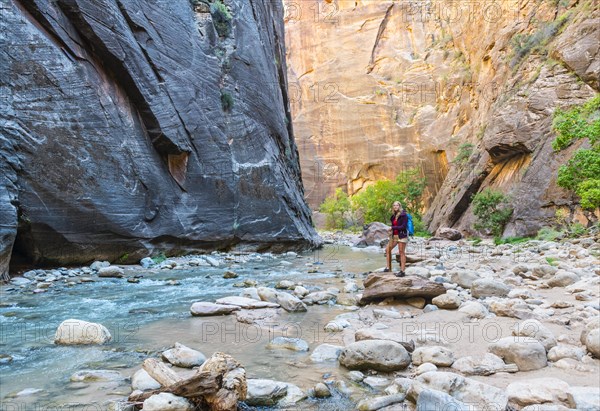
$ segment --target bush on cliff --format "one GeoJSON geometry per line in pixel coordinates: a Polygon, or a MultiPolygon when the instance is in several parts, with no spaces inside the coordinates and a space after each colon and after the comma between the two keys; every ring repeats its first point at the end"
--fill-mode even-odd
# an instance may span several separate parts
{"type": "Polygon", "coordinates": [[[232,16],[225,4],[224,4],[219,0],[215,0],[210,6],[210,11],[212,18],[213,24],[216,30],[220,37],[228,37],[231,31],[231,24],[232,16]]]}
{"type": "Polygon", "coordinates": [[[512,214],[513,209],[508,206],[508,198],[500,192],[487,188],[474,196],[472,201],[473,207],[473,212],[477,219],[474,225],[474,229],[488,231],[495,236],[501,236],[505,226],[512,214]]]}
{"type": "Polygon", "coordinates": [[[581,207],[588,210],[594,210],[600,206],[600,94],[583,104],[566,111],[556,108],[553,121],[553,128],[557,133],[557,137],[553,143],[554,150],[559,151],[568,147],[575,141],[587,139],[591,145],[591,149],[580,149],[576,151],[566,164],[559,168],[557,182],[559,186],[572,190],[581,198],[581,207]]]}

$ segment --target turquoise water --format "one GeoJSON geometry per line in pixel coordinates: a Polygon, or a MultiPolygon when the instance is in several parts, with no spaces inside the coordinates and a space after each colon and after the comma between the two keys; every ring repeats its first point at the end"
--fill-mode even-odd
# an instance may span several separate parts
{"type": "MultiPolygon", "coordinates": [[[[212,301],[223,296],[238,295],[242,289],[233,287],[234,283],[249,279],[257,280],[259,285],[272,286],[285,279],[304,283],[309,289],[342,287],[341,277],[349,277],[384,265],[384,256],[370,252],[354,251],[348,247],[330,245],[321,250],[296,256],[251,256],[245,261],[227,261],[219,267],[200,266],[189,269],[135,272],[144,276],[137,285],[123,279],[97,278],[97,282],[54,287],[41,294],[7,291],[11,287],[3,286],[1,291],[0,324],[0,354],[10,355],[13,361],[0,364],[0,393],[3,409],[106,409],[106,401],[122,398],[130,393],[130,382],[126,379],[121,381],[86,384],[68,382],[74,372],[83,369],[112,369],[118,371],[126,378],[132,375],[144,359],[171,346],[177,341],[199,350],[208,356],[218,350],[232,355],[243,364],[249,377],[270,378],[293,383],[305,390],[322,380],[322,375],[333,372],[341,373],[336,364],[305,366],[309,354],[265,349],[265,345],[275,336],[281,335],[304,338],[312,349],[322,342],[341,343],[336,337],[323,332],[323,326],[346,308],[338,306],[312,306],[307,313],[289,313],[277,318],[268,330],[237,322],[233,316],[202,318],[189,316],[189,306],[196,301],[212,301]],[[101,346],[57,346],[53,344],[54,333],[59,323],[70,318],[101,323],[107,327],[113,336],[111,343],[101,346]],[[15,393],[28,388],[44,390],[28,396],[12,397],[15,393]],[[222,274],[229,269],[239,274],[237,279],[223,279],[222,274]],[[172,278],[180,282],[179,286],[165,285],[172,278]]],[[[345,400],[338,398],[329,401],[332,410],[342,405],[345,400]]]]}

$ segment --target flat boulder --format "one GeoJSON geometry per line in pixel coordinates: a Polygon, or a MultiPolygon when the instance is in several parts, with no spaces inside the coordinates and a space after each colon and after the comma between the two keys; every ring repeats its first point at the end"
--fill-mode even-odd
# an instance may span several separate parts
{"type": "Polygon", "coordinates": [[[162,358],[166,361],[173,365],[184,368],[191,368],[203,364],[206,360],[205,355],[198,351],[176,342],[173,348],[167,350],[162,353],[162,358]]]}
{"type": "Polygon", "coordinates": [[[241,307],[237,305],[218,304],[210,302],[196,302],[191,305],[190,311],[193,316],[208,316],[227,315],[233,312],[241,309],[241,307]]]}
{"type": "Polygon", "coordinates": [[[385,372],[400,370],[407,368],[410,363],[410,355],[402,345],[392,341],[378,340],[365,340],[349,344],[341,353],[339,359],[340,364],[349,369],[354,370],[373,370],[385,372]]]}
{"type": "Polygon", "coordinates": [[[369,302],[384,299],[389,297],[408,298],[415,297],[432,298],[446,293],[446,289],[442,284],[427,280],[417,276],[397,277],[391,273],[370,273],[364,282],[365,289],[359,303],[364,305],[369,302]]]}
{"type": "Polygon", "coordinates": [[[372,328],[363,328],[356,331],[354,337],[355,341],[372,340],[386,340],[395,342],[400,344],[409,352],[413,352],[415,348],[415,344],[414,340],[408,338],[401,333],[400,333],[372,328]]]}
{"type": "Polygon", "coordinates": [[[434,236],[453,241],[461,240],[462,236],[462,235],[460,231],[447,227],[439,227],[434,236]]]}
{"type": "Polygon", "coordinates": [[[248,406],[272,406],[277,404],[279,400],[283,399],[287,394],[288,386],[286,383],[282,382],[265,379],[247,379],[247,396],[245,401],[248,406]]]}
{"type": "Polygon", "coordinates": [[[279,304],[266,301],[258,301],[250,298],[235,296],[230,296],[228,297],[224,297],[216,300],[216,304],[231,305],[236,306],[247,309],[268,308],[275,308],[279,307],[279,304]]]}

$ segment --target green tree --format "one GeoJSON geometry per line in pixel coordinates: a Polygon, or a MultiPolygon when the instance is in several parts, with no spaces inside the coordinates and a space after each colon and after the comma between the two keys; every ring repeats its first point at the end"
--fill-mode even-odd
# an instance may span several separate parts
{"type": "Polygon", "coordinates": [[[345,228],[344,213],[351,210],[351,204],[348,196],[341,188],[337,188],[334,195],[327,198],[320,206],[320,212],[326,214],[326,222],[327,228],[334,229],[341,229],[345,228]]]}
{"type": "Polygon", "coordinates": [[[600,207],[600,94],[583,104],[576,106],[566,111],[559,109],[555,111],[553,121],[553,128],[557,133],[557,137],[553,143],[553,150],[559,151],[568,147],[575,141],[586,139],[591,143],[591,149],[578,149],[566,163],[559,168],[557,182],[559,186],[574,191],[581,199],[581,205],[583,209],[593,210],[600,207]]]}
{"type": "Polygon", "coordinates": [[[501,236],[505,226],[513,212],[512,208],[508,207],[508,198],[500,192],[487,188],[473,197],[473,212],[477,219],[474,228],[478,230],[489,230],[495,236],[501,236]]]}
{"type": "Polygon", "coordinates": [[[400,201],[408,211],[416,218],[420,218],[420,213],[422,202],[422,195],[426,186],[426,179],[421,177],[418,169],[410,169],[400,173],[395,180],[381,180],[368,187],[363,191],[352,197],[352,205],[355,210],[360,210],[363,215],[365,223],[370,223],[375,221],[386,222],[388,221],[392,207],[394,201],[400,201]]]}

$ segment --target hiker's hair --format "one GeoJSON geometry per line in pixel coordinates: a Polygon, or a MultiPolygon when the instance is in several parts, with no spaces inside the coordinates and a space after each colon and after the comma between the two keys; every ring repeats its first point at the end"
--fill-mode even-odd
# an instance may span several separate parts
{"type": "Polygon", "coordinates": [[[392,206],[392,211],[394,214],[396,216],[402,212],[403,211],[403,207],[402,205],[399,201],[395,201],[392,206]],[[398,213],[393,210],[393,206],[397,204],[399,207],[398,213]]]}

